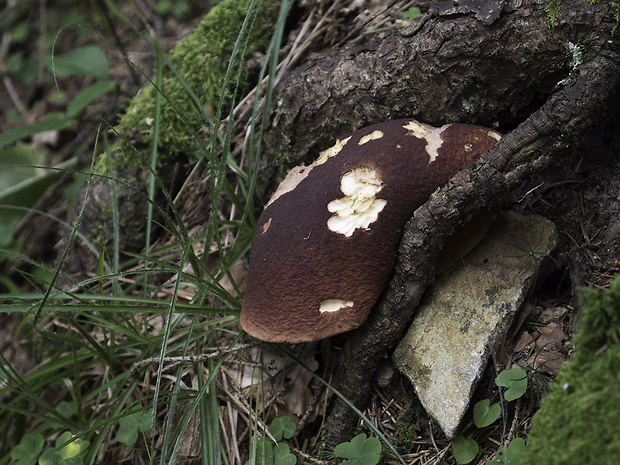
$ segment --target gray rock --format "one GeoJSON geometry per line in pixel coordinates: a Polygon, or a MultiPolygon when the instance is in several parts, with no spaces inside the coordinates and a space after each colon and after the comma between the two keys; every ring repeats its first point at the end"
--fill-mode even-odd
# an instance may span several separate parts
{"type": "Polygon", "coordinates": [[[428,290],[420,305],[412,326],[393,354],[393,361],[410,380],[428,414],[436,420],[449,438],[453,438],[469,405],[471,397],[488,361],[492,349],[496,343],[502,343],[514,317],[535,285],[541,265],[557,245],[558,237],[555,226],[548,220],[539,216],[502,212],[497,218],[480,244],[458,264],[442,274],[428,290]]]}

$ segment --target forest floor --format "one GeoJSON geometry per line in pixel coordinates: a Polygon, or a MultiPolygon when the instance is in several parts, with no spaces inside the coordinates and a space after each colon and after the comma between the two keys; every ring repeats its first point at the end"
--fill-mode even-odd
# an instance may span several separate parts
{"type": "MultiPolygon", "coordinates": [[[[560,240],[554,259],[555,267],[548,275],[540,279],[539,285],[518,317],[502,352],[498,353],[480,384],[476,398],[488,397],[498,370],[515,364],[529,367],[538,374],[542,385],[552,380],[561,363],[572,355],[571,335],[578,326],[579,312],[583,305],[579,287],[605,288],[620,270],[620,133],[616,129],[620,122],[620,111],[607,115],[607,122],[579,146],[570,148],[563,159],[555,162],[519,192],[513,192],[505,202],[505,208],[542,215],[553,221],[558,228],[560,240]]],[[[435,456],[449,443],[430,422],[417,423],[415,403],[410,396],[411,388],[405,379],[392,372],[389,383],[375,390],[372,406],[365,412],[397,444],[407,444],[410,463],[424,463],[435,456]],[[415,431],[408,438],[403,432],[404,424],[416,424],[415,431]],[[412,444],[416,444],[417,452],[411,451],[412,444]]],[[[100,114],[113,119],[125,99],[135,93],[142,78],[127,78],[135,73],[113,46],[106,48],[107,41],[98,39],[100,46],[109,53],[111,79],[121,83],[122,93],[98,103],[77,128],[64,130],[40,139],[39,146],[54,163],[70,158],[77,145],[88,146],[94,142],[100,114]]],[[[3,108],[10,108],[15,97],[39,104],[23,113],[22,123],[35,121],[76,95],[89,83],[88,78],[80,79],[61,78],[56,82],[50,79],[27,85],[14,80],[13,87],[0,87],[0,101],[3,108]],[[56,97],[58,86],[67,98],[59,103],[56,97]]],[[[3,329],[0,333],[0,349],[17,372],[24,373],[37,364],[26,347],[13,337],[21,322],[16,316],[1,315],[3,329]]],[[[199,2],[192,2],[193,13],[177,16],[158,17],[152,11],[148,14],[153,20],[161,43],[169,49],[192,29],[204,12],[199,2]]],[[[39,260],[49,259],[57,246],[57,231],[38,230],[38,222],[22,222],[16,238],[22,241],[22,249],[39,260]]],[[[37,205],[41,209],[52,208],[58,215],[68,217],[71,210],[70,197],[64,196],[65,204],[58,203],[58,192],[69,180],[64,179],[50,189],[37,205]]],[[[123,44],[127,54],[144,69],[152,69],[155,55],[138,36],[134,42],[123,44]]],[[[512,426],[503,424],[476,434],[485,451],[480,456],[490,458],[506,436],[500,429],[512,426]]],[[[521,404],[513,414],[513,430],[527,431],[538,400],[533,398],[521,404]]],[[[312,442],[320,432],[320,413],[326,404],[307,401],[302,408],[313,408],[319,419],[307,422],[307,439],[312,442]]],[[[318,369],[326,378],[338,379],[338,366],[323,358],[318,369]]],[[[57,53],[69,52],[75,44],[76,35],[61,35],[56,45],[57,53]]],[[[119,36],[134,34],[124,25],[113,25],[119,36]]],[[[7,129],[11,124],[5,111],[0,117],[0,128],[7,129]]],[[[34,35],[31,43],[23,43],[19,46],[31,51],[38,49],[34,35]]],[[[329,343],[329,350],[338,350],[343,338],[335,338],[329,343]]],[[[19,283],[21,292],[29,291],[27,279],[19,283]]],[[[318,392],[317,386],[312,386],[312,392],[318,392]]],[[[447,456],[446,463],[454,463],[447,456]]]]}

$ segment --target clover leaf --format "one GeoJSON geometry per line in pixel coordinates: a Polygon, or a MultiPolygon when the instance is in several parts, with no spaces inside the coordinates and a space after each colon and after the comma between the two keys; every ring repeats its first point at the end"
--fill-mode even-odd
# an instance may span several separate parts
{"type": "Polygon", "coordinates": [[[349,442],[342,443],[335,447],[334,452],[335,457],[350,459],[342,463],[348,465],[376,465],[379,461],[381,453],[381,444],[378,439],[373,437],[367,439],[366,434],[362,433],[355,437],[349,442]]]}
{"type": "Polygon", "coordinates": [[[527,389],[527,375],[525,371],[518,368],[502,371],[497,377],[495,381],[498,386],[504,387],[508,388],[504,394],[504,398],[508,401],[514,400],[524,395],[527,389]]]}

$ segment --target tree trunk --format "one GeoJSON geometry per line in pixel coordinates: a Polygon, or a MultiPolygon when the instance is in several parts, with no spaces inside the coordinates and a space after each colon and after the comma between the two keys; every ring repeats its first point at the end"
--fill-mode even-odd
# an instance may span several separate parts
{"type": "MultiPolygon", "coordinates": [[[[373,39],[361,44],[346,45],[314,54],[282,83],[275,101],[279,102],[265,139],[266,149],[263,182],[273,188],[274,168],[278,179],[291,167],[312,161],[321,150],[332,145],[336,137],[370,124],[391,119],[411,117],[436,126],[452,122],[467,122],[501,129],[507,132],[517,126],[545,102],[554,89],[570,76],[579,60],[590,60],[605,49],[616,50],[616,43],[606,43],[614,26],[614,3],[590,5],[583,0],[565,0],[556,26],[549,27],[544,2],[514,0],[503,3],[502,14],[490,24],[480,21],[474,13],[455,13],[451,2],[442,2],[415,20],[394,28],[381,39],[373,39]],[[276,167],[272,160],[280,160],[276,167]]],[[[489,2],[470,1],[476,5],[489,2]]]]}

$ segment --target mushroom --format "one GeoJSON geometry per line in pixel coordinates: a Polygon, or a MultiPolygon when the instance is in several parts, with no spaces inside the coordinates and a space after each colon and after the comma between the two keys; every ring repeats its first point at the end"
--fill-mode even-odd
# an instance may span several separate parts
{"type": "Polygon", "coordinates": [[[278,187],[259,218],[251,247],[249,275],[240,318],[242,328],[249,334],[264,341],[293,343],[317,340],[354,329],[363,323],[392,275],[403,227],[415,210],[454,175],[492,148],[502,135],[490,129],[474,125],[450,124],[437,128],[409,119],[384,122],[355,131],[325,151],[310,166],[294,168],[278,187]]]}

